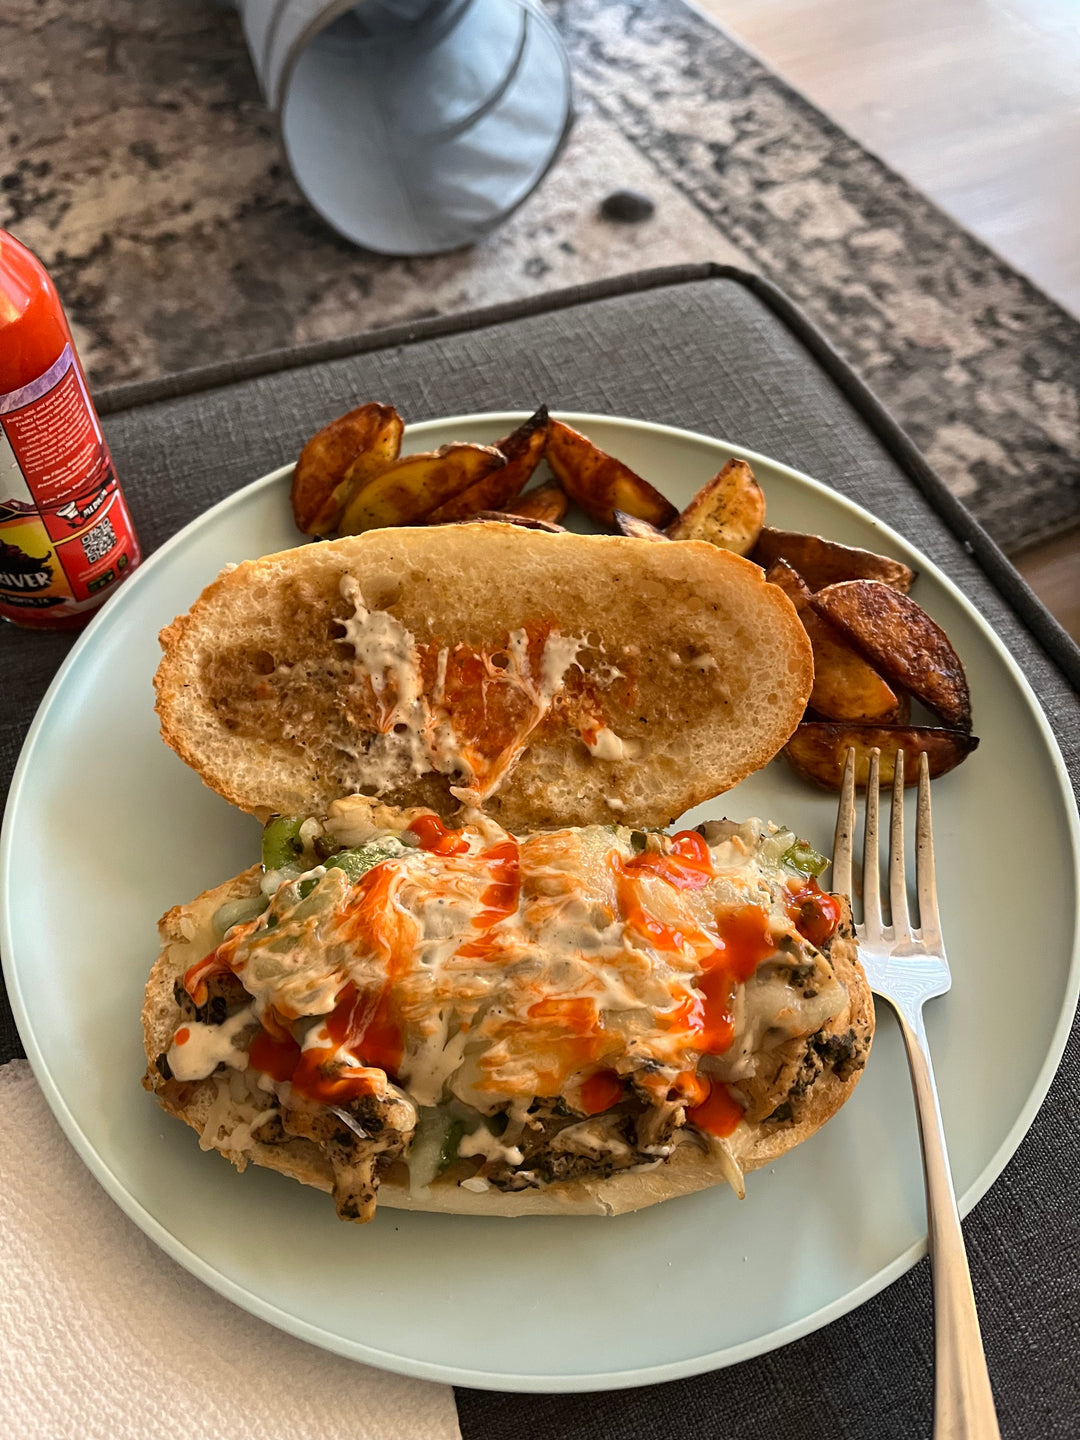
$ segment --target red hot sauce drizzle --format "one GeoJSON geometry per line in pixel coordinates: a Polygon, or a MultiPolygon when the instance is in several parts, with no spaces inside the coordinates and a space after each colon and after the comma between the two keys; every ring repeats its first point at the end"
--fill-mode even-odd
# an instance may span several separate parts
{"type": "Polygon", "coordinates": [[[459,833],[449,830],[435,814],[427,814],[416,817],[407,828],[417,838],[420,848],[428,852],[445,856],[466,854],[469,848],[468,840],[459,833]]]}
{"type": "Polygon", "coordinates": [[[188,968],[183,977],[183,987],[198,1007],[205,1004],[208,997],[207,981],[218,975],[232,973],[231,968],[219,947],[188,968]]]}
{"type": "Polygon", "coordinates": [[[723,1139],[734,1132],[743,1117],[743,1109],[734,1098],[727,1084],[705,1081],[710,1086],[708,1097],[703,1103],[686,1111],[687,1120],[702,1130],[723,1139]]]}
{"type": "Polygon", "coordinates": [[[591,1116],[607,1110],[620,1102],[624,1094],[623,1080],[613,1070],[603,1069],[595,1072],[584,1081],[580,1090],[581,1107],[586,1115],[591,1116]]]}
{"type": "Polygon", "coordinates": [[[841,909],[837,900],[831,895],[821,890],[815,878],[809,877],[797,890],[793,890],[787,904],[788,912],[799,934],[811,944],[819,948],[833,935],[840,921],[841,909]]]}
{"type": "MultiPolygon", "coordinates": [[[[508,632],[503,641],[480,650],[463,643],[451,645],[432,639],[415,646],[423,692],[429,699],[429,716],[432,726],[444,721],[451,727],[480,797],[491,793],[535,732],[543,733],[553,710],[570,719],[600,716],[597,725],[604,725],[595,677],[574,664],[564,671],[552,695],[543,692],[542,681],[547,644],[558,628],[554,617],[534,619],[526,623],[523,655],[508,632]]],[[[368,677],[364,720],[385,734],[394,727],[398,694],[392,679],[374,683],[374,677],[368,677]]],[[[622,671],[627,669],[625,660],[619,674],[627,705],[634,704],[635,681],[622,671]]]]}
{"type": "Polygon", "coordinates": [[[378,993],[361,994],[350,980],[337,993],[334,1010],[318,1024],[327,1042],[302,1049],[271,1008],[249,1051],[251,1065],[278,1081],[290,1081],[299,1094],[324,1104],[342,1104],[380,1088],[379,1071],[394,1075],[401,1065],[404,1047],[392,1000],[394,981],[410,939],[395,922],[391,898],[395,875],[394,866],[384,863],[371,868],[352,889],[343,923],[344,936],[371,953],[382,953],[386,961],[386,981],[378,993]]]}
{"type": "Polygon", "coordinates": [[[662,923],[645,908],[640,897],[638,878],[644,874],[653,874],[680,890],[704,888],[713,875],[708,849],[702,837],[693,831],[684,831],[673,837],[670,854],[646,851],[625,861],[616,851],[611,856],[611,867],[615,877],[619,910],[628,925],[660,950],[680,951],[692,940],[687,935],[662,923]]]}
{"type": "MultiPolygon", "coordinates": [[[[700,1016],[700,1046],[705,1054],[722,1054],[729,1048],[734,1037],[734,1005],[737,985],[750,979],[759,963],[775,952],[776,946],[770,930],[768,915],[761,906],[747,905],[717,916],[717,924],[721,945],[702,962],[704,972],[696,984],[702,996],[700,1016]]],[[[744,1113],[726,1084],[700,1077],[709,1088],[707,1099],[687,1111],[687,1119],[700,1129],[722,1138],[733,1133],[744,1113]]]]}
{"type": "Polygon", "coordinates": [[[374,1093],[379,1086],[379,1078],[374,1069],[391,1075],[399,1069],[403,1053],[401,1037],[390,1007],[388,987],[377,999],[359,993],[351,980],[339,992],[334,1010],[322,1023],[328,1038],[327,1046],[310,1046],[301,1051],[291,1079],[294,1089],[307,1098],[327,1104],[343,1104],[364,1095],[374,1093]],[[355,1067],[341,1060],[342,1053],[361,1062],[355,1067]]]}
{"type": "Polygon", "coordinates": [[[498,953],[500,946],[495,927],[503,920],[516,913],[518,907],[521,887],[519,846],[515,840],[509,839],[493,846],[484,852],[483,859],[491,878],[481,897],[482,908],[472,921],[477,936],[459,948],[457,954],[463,958],[491,959],[498,953]]]}
{"type": "Polygon", "coordinates": [[[301,1053],[299,1045],[290,1035],[282,1039],[277,1039],[264,1028],[255,1037],[249,1049],[249,1062],[253,1068],[268,1075],[275,1081],[282,1082],[291,1080],[298,1064],[301,1053]]]}
{"type": "MultiPolygon", "coordinates": [[[[738,986],[751,978],[758,964],[776,951],[767,913],[762,906],[750,904],[716,915],[716,933],[720,943],[700,957],[701,973],[695,983],[695,992],[678,1006],[667,1019],[671,1029],[688,1030],[695,1035],[695,1047],[703,1054],[720,1055],[729,1048],[734,1037],[734,1004],[738,986]]],[[[673,838],[669,854],[646,852],[629,860],[612,857],[620,909],[628,924],[659,949],[677,951],[688,944],[699,949],[704,933],[688,934],[660,922],[643,907],[638,889],[637,876],[652,873],[680,890],[703,888],[714,875],[707,844],[695,831],[683,831],[673,838]]],[[[729,1135],[742,1117],[742,1110],[725,1085],[687,1071],[679,1087],[687,1100],[697,1101],[687,1112],[689,1121],[716,1135],[729,1135]]]]}

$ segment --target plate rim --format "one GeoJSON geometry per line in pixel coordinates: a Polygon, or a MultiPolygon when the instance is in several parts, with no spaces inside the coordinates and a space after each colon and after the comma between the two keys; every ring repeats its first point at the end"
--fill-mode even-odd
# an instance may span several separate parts
{"type": "MultiPolygon", "coordinates": [[[[167,1255],[228,1300],[287,1333],[334,1353],[411,1377],[474,1388],[521,1393],[571,1393],[636,1388],[725,1368],[783,1347],[858,1308],[906,1272],[928,1251],[924,1237],[847,1293],[792,1323],[726,1348],[656,1365],[584,1375],[548,1375],[495,1373],[397,1355],[338,1335],[294,1316],[222,1273],[167,1229],[118,1179],[74,1118],[38,1044],[15,970],[9,869],[14,847],[15,817],[40,738],[65,679],[115,613],[121,596],[138,593],[145,574],[154,574],[162,558],[189,544],[202,527],[214,524],[228,509],[281,482],[295,467],[290,462],[244,484],[196,516],[153,551],[88,625],[63,661],[41,701],[22,744],[7,797],[0,836],[0,952],[10,1002],[31,1069],[55,1118],[86,1167],[119,1207],[167,1255]]],[[[976,625],[1014,679],[1047,750],[1065,805],[1067,835],[1075,859],[1080,860],[1080,815],[1073,801],[1072,785],[1057,739],[1026,675],[982,613],[939,566],[885,521],[816,478],[762,453],[691,429],[628,417],[559,409],[550,413],[573,425],[608,424],[700,445],[770,467],[868,523],[938,582],[976,625]]],[[[1064,974],[1065,998],[1043,1061],[1021,1110],[1001,1143],[957,1201],[965,1216],[997,1180],[1035,1120],[1059,1068],[1080,994],[1080,888],[1075,899],[1073,950],[1064,974]]],[[[422,421],[406,426],[405,440],[453,425],[521,423],[531,410],[474,412],[422,421]]]]}

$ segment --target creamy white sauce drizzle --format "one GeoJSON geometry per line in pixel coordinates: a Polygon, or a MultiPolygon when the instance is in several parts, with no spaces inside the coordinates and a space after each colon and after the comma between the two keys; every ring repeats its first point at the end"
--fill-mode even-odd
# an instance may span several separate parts
{"type": "Polygon", "coordinates": [[[631,1155],[630,1146],[599,1119],[593,1118],[567,1127],[560,1131],[552,1142],[552,1149],[558,1152],[589,1156],[595,1158],[609,1157],[619,1159],[631,1155]]]}
{"type": "Polygon", "coordinates": [[[629,758],[629,746],[608,727],[603,727],[595,732],[595,737],[590,741],[586,736],[585,743],[592,757],[605,761],[616,762],[629,758]]]}
{"type": "Polygon", "coordinates": [[[244,1069],[248,1064],[247,1052],[236,1045],[236,1040],[242,1031],[256,1021],[253,1003],[219,1025],[210,1025],[196,1021],[185,1022],[177,1031],[177,1036],[187,1036],[180,1042],[175,1036],[167,1054],[167,1061],[174,1077],[182,1082],[207,1078],[221,1063],[235,1069],[244,1069]]]}
{"type": "Polygon", "coordinates": [[[607,686],[612,684],[617,679],[625,678],[625,673],[609,662],[593,666],[592,673],[600,684],[607,686]]]}
{"type": "Polygon", "coordinates": [[[482,1125],[471,1134],[463,1137],[459,1145],[459,1154],[465,1158],[481,1156],[488,1161],[502,1161],[512,1166],[520,1165],[524,1157],[520,1147],[504,1145],[487,1127],[482,1125]]]}
{"type": "Polygon", "coordinates": [[[451,714],[446,712],[446,681],[451,651],[445,646],[437,654],[435,683],[430,697],[424,691],[420,655],[414,635],[390,611],[368,610],[357,578],[346,572],[339,583],[342,596],[354,609],[342,622],[343,640],[353,648],[358,676],[367,678],[381,710],[379,730],[364,750],[341,746],[354,762],[354,786],[383,794],[409,776],[418,777],[433,770],[456,779],[450,792],[465,805],[477,805],[494,794],[525,749],[530,736],[564,686],[566,675],[587,643],[586,637],[565,637],[553,630],[545,640],[536,679],[531,672],[528,634],[523,628],[508,634],[506,668],[493,666],[491,656],[482,656],[490,683],[509,685],[526,695],[533,709],[498,761],[480,773],[469,749],[472,738],[457,735],[451,714]]]}
{"type": "Polygon", "coordinates": [[[564,637],[557,631],[553,631],[546,640],[541,661],[540,696],[546,707],[554,696],[563,686],[567,671],[577,662],[577,655],[586,645],[585,637],[564,637]]]}

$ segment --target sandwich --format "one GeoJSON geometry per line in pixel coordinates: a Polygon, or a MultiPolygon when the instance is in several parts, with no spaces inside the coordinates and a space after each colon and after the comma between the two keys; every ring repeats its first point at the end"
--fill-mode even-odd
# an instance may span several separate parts
{"type": "Polygon", "coordinates": [[[788,597],[747,560],[696,541],[661,547],[622,537],[557,535],[490,523],[445,528],[384,530],[301,548],[229,569],[165,632],[156,686],[163,737],[215,791],[264,822],[262,862],[165,916],[143,1010],[147,1089],[241,1170],[251,1161],[330,1192],[343,1219],[369,1220],[378,1205],[484,1215],[616,1214],[741,1177],[811,1136],[852,1093],[871,1043],[874,1009],[857,957],[846,901],[817,884],[826,862],[789,831],[767,821],[716,821],[670,834],[671,821],[769,762],[797,726],[814,680],[809,644],[788,597]]]}

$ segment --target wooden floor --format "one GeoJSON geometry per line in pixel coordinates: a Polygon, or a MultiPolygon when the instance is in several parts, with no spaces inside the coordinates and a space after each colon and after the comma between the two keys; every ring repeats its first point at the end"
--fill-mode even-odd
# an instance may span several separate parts
{"type": "MultiPolygon", "coordinates": [[[[1072,313],[1080,314],[1080,0],[693,0],[696,5],[859,140],[1072,313]]],[[[1080,533],[1079,529],[1013,558],[1029,583],[1075,638],[1080,639],[1080,533]]]]}

